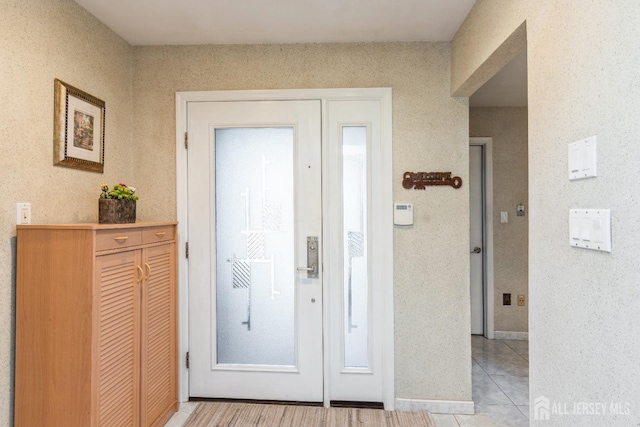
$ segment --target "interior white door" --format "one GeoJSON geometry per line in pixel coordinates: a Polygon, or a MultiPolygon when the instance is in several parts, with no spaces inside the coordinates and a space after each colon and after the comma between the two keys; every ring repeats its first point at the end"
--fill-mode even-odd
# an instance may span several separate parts
{"type": "Polygon", "coordinates": [[[322,301],[321,101],[253,101],[249,102],[188,102],[187,109],[189,142],[188,157],[188,184],[190,397],[202,397],[309,401],[321,402],[323,398],[322,301]],[[308,246],[314,250],[318,260],[308,259],[308,246]]]}
{"type": "Polygon", "coordinates": [[[470,287],[471,309],[471,333],[480,335],[484,334],[484,273],[483,268],[484,264],[483,235],[484,201],[483,184],[484,180],[483,167],[483,146],[479,145],[470,145],[469,150],[469,186],[470,208],[470,287]]]}

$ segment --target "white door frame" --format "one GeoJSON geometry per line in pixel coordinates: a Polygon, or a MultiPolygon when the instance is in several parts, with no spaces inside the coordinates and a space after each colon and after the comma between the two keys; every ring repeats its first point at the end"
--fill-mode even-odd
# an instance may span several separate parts
{"type": "MultiPolygon", "coordinates": [[[[395,402],[394,365],[393,256],[393,224],[392,215],[393,193],[392,158],[392,97],[390,88],[368,88],[364,89],[303,89],[279,90],[176,92],[176,176],[178,235],[178,254],[179,334],[179,400],[183,402],[189,399],[189,377],[184,358],[189,348],[188,309],[188,295],[189,281],[186,248],[188,224],[187,169],[187,151],[185,147],[185,137],[187,126],[187,102],[229,101],[294,100],[322,100],[322,118],[326,117],[326,105],[328,100],[379,100],[381,104],[381,132],[382,140],[380,170],[377,178],[375,191],[380,192],[384,201],[379,208],[380,221],[379,226],[383,233],[381,249],[383,253],[381,259],[386,260],[381,269],[384,286],[382,298],[386,303],[382,315],[384,320],[382,365],[383,379],[383,402],[385,410],[393,410],[395,402]]],[[[330,337],[324,333],[324,405],[329,407],[329,343],[330,337]]],[[[329,332],[329,307],[326,303],[323,308],[323,329],[329,332]]],[[[322,143],[323,158],[327,158],[327,132],[323,120],[322,143]]],[[[327,187],[330,174],[327,163],[323,161],[323,191],[327,187]]],[[[324,226],[323,231],[324,241],[328,241],[329,230],[324,226]]],[[[323,285],[323,293],[327,293],[327,287],[323,285]]],[[[323,300],[329,301],[328,296],[324,295],[323,300]]],[[[323,245],[325,252],[329,245],[323,245]]]]}
{"type": "Polygon", "coordinates": [[[483,155],[484,195],[484,200],[485,210],[484,214],[483,249],[485,255],[483,259],[484,287],[484,336],[489,339],[494,339],[494,265],[493,242],[493,187],[492,178],[493,174],[492,159],[492,137],[469,137],[469,145],[479,145],[484,147],[483,155]]]}

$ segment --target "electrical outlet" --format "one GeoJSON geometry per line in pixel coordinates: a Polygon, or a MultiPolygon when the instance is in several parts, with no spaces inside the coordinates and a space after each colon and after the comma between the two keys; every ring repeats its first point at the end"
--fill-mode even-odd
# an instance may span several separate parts
{"type": "Polygon", "coordinates": [[[511,305],[511,293],[503,293],[503,305],[511,305]]]}
{"type": "Polygon", "coordinates": [[[31,203],[17,203],[16,208],[16,223],[20,225],[31,224],[31,203]]]}
{"type": "Polygon", "coordinates": [[[521,294],[518,294],[518,306],[525,306],[525,295],[521,294]]]}

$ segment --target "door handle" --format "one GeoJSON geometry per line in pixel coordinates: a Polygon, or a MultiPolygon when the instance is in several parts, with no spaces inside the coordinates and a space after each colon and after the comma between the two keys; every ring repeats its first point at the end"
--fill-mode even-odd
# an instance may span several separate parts
{"type": "Polygon", "coordinates": [[[482,251],[480,247],[476,247],[469,253],[474,253],[478,254],[482,251]]]}
{"type": "Polygon", "coordinates": [[[307,267],[298,267],[296,271],[307,271],[307,278],[313,279],[319,277],[318,270],[318,236],[307,236],[307,267]]]}
{"type": "Polygon", "coordinates": [[[144,280],[148,280],[151,274],[151,268],[149,264],[148,263],[144,263],[144,265],[146,272],[146,277],[145,275],[144,280]]]}
{"type": "Polygon", "coordinates": [[[317,278],[318,276],[316,269],[317,268],[311,267],[299,267],[298,266],[297,271],[303,272],[306,271],[307,273],[307,277],[310,278],[317,278]]]}

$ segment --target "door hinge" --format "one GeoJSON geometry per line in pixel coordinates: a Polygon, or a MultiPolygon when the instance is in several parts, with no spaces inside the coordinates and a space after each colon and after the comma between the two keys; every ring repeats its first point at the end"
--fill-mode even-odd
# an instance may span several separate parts
{"type": "Polygon", "coordinates": [[[189,359],[189,352],[187,352],[186,355],[186,367],[188,370],[190,366],[189,359]]]}
{"type": "Polygon", "coordinates": [[[185,244],[185,258],[189,259],[189,244],[187,241],[185,244]]]}
{"type": "Polygon", "coordinates": [[[185,149],[188,149],[188,132],[185,132],[184,137],[184,141],[185,149]]]}

